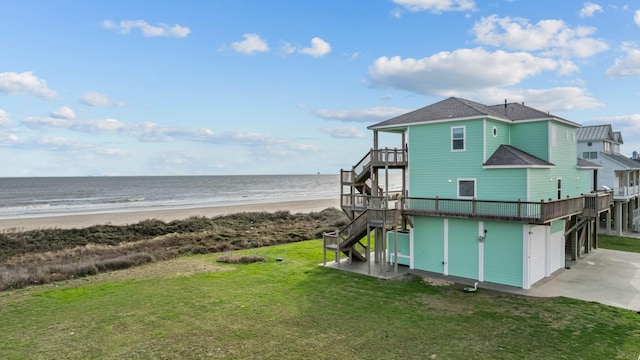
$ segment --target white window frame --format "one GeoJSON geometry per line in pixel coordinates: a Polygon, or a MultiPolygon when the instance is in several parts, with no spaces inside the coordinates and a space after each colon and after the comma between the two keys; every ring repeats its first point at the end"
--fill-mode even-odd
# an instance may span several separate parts
{"type": "Polygon", "coordinates": [[[458,178],[457,181],[457,198],[460,199],[472,199],[477,198],[477,182],[476,178],[458,178]],[[462,196],[460,193],[460,182],[462,181],[473,181],[473,196],[462,196]]]}
{"type": "Polygon", "coordinates": [[[611,148],[610,146],[611,144],[609,142],[605,141],[603,145],[604,152],[610,153],[611,152],[611,148]]]}
{"type": "Polygon", "coordinates": [[[454,126],[452,127],[451,128],[451,139],[450,144],[452,153],[453,152],[462,152],[466,151],[466,126],[454,126]],[[462,129],[463,132],[462,137],[462,149],[454,149],[454,140],[461,140],[459,139],[454,139],[454,130],[456,130],[457,129],[462,129]]]}

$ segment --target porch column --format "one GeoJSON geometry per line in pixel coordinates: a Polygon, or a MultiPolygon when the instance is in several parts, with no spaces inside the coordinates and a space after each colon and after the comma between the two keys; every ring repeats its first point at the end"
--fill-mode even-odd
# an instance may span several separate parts
{"type": "Polygon", "coordinates": [[[616,225],[616,235],[621,236],[622,234],[622,218],[623,214],[622,207],[622,203],[620,202],[615,202],[614,204],[616,211],[615,217],[616,225]]]}
{"type": "Polygon", "coordinates": [[[609,208],[606,212],[606,231],[607,235],[612,235],[611,222],[611,208],[609,208]]]}
{"type": "Polygon", "coordinates": [[[628,230],[628,214],[629,202],[627,202],[622,204],[623,206],[623,227],[622,231],[625,232],[629,231],[628,230]]]}

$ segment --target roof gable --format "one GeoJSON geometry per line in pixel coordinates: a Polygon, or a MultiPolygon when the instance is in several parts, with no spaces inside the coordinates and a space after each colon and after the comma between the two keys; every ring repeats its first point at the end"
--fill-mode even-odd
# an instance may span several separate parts
{"type": "Polygon", "coordinates": [[[511,167],[546,167],[555,166],[553,164],[523,151],[512,146],[503,144],[499,146],[491,156],[482,166],[511,167]]]}
{"type": "Polygon", "coordinates": [[[590,141],[615,141],[611,125],[607,123],[606,125],[602,125],[584,126],[577,129],[576,135],[577,141],[581,142],[590,141]]]}

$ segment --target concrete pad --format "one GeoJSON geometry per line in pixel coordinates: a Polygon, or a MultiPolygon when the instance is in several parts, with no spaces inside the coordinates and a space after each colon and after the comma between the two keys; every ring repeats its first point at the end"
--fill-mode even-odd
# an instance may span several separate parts
{"type": "Polygon", "coordinates": [[[568,269],[557,270],[551,277],[534,284],[529,290],[524,292],[525,295],[543,297],[561,296],[600,303],[640,312],[640,253],[635,253],[603,249],[597,249],[582,258],[568,269]]]}

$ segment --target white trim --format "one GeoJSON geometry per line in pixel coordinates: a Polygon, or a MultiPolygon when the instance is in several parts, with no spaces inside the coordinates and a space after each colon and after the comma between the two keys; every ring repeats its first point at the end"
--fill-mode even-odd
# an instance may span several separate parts
{"type": "Polygon", "coordinates": [[[545,168],[550,169],[555,167],[555,165],[483,165],[482,168],[485,169],[494,169],[515,168],[527,168],[525,169],[534,168],[545,168]]]}
{"type": "Polygon", "coordinates": [[[466,131],[466,127],[467,126],[464,125],[460,126],[452,126],[450,129],[450,148],[451,152],[465,152],[466,150],[466,140],[467,136],[466,131]],[[454,130],[456,129],[462,129],[463,131],[462,144],[462,149],[454,149],[453,146],[454,140],[461,140],[459,139],[454,139],[454,130]]]}
{"type": "Polygon", "coordinates": [[[477,182],[476,178],[458,178],[457,181],[457,188],[456,190],[458,199],[473,199],[478,197],[477,194],[477,182]],[[460,181],[473,181],[474,183],[474,195],[472,196],[461,196],[459,191],[460,189],[460,181]]]}
{"type": "Polygon", "coordinates": [[[530,183],[531,183],[530,179],[531,173],[530,174],[530,169],[527,169],[526,174],[526,197],[525,201],[530,201],[530,183]]]}
{"type": "Polygon", "coordinates": [[[550,232],[551,226],[545,226],[545,277],[549,277],[551,273],[550,268],[551,270],[551,236],[550,232]]]}
{"type": "Polygon", "coordinates": [[[478,241],[478,280],[482,282],[484,281],[484,239],[485,235],[484,230],[484,222],[479,220],[478,225],[478,232],[479,240],[481,236],[483,241],[478,241]]]}
{"type": "Polygon", "coordinates": [[[378,127],[374,125],[367,127],[367,129],[372,130],[397,129],[399,129],[417,125],[421,125],[439,123],[453,122],[470,120],[489,119],[511,124],[515,122],[509,119],[500,118],[488,115],[481,115],[479,116],[473,116],[453,118],[445,119],[431,120],[415,122],[407,122],[382,126],[378,127]]]}
{"type": "Polygon", "coordinates": [[[483,119],[483,163],[485,163],[487,159],[487,153],[486,144],[487,140],[486,133],[486,119],[483,119]]]}
{"type": "Polygon", "coordinates": [[[409,267],[410,269],[414,269],[415,264],[414,259],[414,228],[411,228],[410,231],[410,239],[409,237],[410,243],[410,260],[409,267]]]}
{"type": "Polygon", "coordinates": [[[523,256],[522,260],[523,270],[523,276],[522,289],[530,289],[530,277],[529,279],[530,267],[529,247],[530,239],[531,225],[523,225],[523,256]]]}
{"type": "Polygon", "coordinates": [[[449,236],[448,227],[448,219],[445,218],[443,221],[444,227],[444,245],[443,268],[443,275],[448,275],[448,245],[449,241],[448,236],[449,236]]]}

